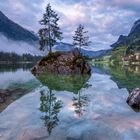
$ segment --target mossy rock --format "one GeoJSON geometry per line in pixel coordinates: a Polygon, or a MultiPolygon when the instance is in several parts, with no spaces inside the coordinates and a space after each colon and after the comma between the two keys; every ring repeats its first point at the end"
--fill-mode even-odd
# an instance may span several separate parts
{"type": "Polygon", "coordinates": [[[66,52],[56,52],[49,54],[43,58],[36,64],[32,70],[32,73],[36,74],[39,73],[45,73],[49,72],[61,74],[86,74],[90,75],[91,74],[91,70],[90,66],[86,60],[82,55],[83,54],[78,53],[78,50],[76,49],[72,50],[74,51],[66,52]],[[61,67],[64,66],[63,68],[61,67]]]}

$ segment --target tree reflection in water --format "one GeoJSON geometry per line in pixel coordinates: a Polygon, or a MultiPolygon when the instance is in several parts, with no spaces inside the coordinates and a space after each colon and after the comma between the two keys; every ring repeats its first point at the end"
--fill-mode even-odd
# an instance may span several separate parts
{"type": "Polygon", "coordinates": [[[44,113],[44,114],[41,118],[44,122],[44,123],[48,130],[49,134],[51,134],[52,129],[56,127],[57,126],[59,121],[58,116],[59,113],[61,108],[62,108],[62,101],[58,100],[52,92],[53,91],[57,91],[57,92],[61,91],[65,91],[70,92],[75,94],[75,95],[72,100],[72,104],[75,112],[79,117],[83,115],[83,110],[84,112],[86,108],[85,108],[88,104],[89,101],[87,95],[82,95],[81,90],[89,87],[92,85],[89,85],[88,81],[90,77],[89,75],[60,75],[45,73],[46,74],[41,74],[35,75],[38,80],[45,86],[48,87],[49,91],[46,93],[45,91],[41,91],[41,95],[40,100],[41,104],[40,105],[40,111],[44,113]]]}
{"type": "Polygon", "coordinates": [[[43,111],[43,116],[41,118],[43,121],[45,125],[46,128],[47,126],[47,130],[49,134],[50,135],[52,131],[52,129],[56,127],[57,126],[59,121],[58,116],[59,113],[61,108],[62,108],[62,101],[57,99],[55,96],[56,95],[52,93],[52,90],[49,90],[46,94],[46,91],[45,90],[41,90],[40,93],[41,94],[40,99],[40,108],[39,108],[42,113],[43,111]]]}
{"type": "Polygon", "coordinates": [[[78,116],[79,117],[81,117],[82,116],[84,111],[86,111],[85,108],[88,104],[89,100],[87,96],[85,95],[81,95],[81,91],[79,91],[77,96],[75,97],[73,97],[73,104],[75,112],[78,116]]]}

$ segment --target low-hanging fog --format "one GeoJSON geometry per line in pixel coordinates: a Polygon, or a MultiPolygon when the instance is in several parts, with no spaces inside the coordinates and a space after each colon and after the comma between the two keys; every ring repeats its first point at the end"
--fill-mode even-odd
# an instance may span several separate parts
{"type": "Polygon", "coordinates": [[[9,39],[2,35],[0,35],[0,52],[13,52],[20,55],[27,53],[34,55],[41,55],[41,53],[38,48],[36,44],[36,46],[29,44],[25,42],[19,41],[14,41],[9,39]]]}

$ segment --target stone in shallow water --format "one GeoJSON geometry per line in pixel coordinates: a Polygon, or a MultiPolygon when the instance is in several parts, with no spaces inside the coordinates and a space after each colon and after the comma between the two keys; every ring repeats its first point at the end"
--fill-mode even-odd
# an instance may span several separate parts
{"type": "Polygon", "coordinates": [[[127,97],[127,102],[129,106],[130,106],[134,109],[140,110],[140,88],[135,88],[130,94],[128,98],[127,97]]]}

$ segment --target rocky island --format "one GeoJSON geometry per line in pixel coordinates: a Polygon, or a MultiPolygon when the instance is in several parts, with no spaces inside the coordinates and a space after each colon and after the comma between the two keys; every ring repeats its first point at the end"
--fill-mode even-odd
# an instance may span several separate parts
{"type": "Polygon", "coordinates": [[[42,58],[32,69],[32,73],[36,75],[37,74],[51,73],[55,74],[72,75],[76,74],[83,75],[87,74],[90,75],[91,73],[91,69],[89,63],[87,62],[85,57],[83,56],[81,51],[82,47],[88,46],[91,42],[86,34],[87,32],[89,32],[84,30],[84,26],[80,24],[75,31],[75,33],[73,37],[73,44],[75,47],[75,49],[70,51],[66,52],[61,51],[53,52],[53,48],[56,44],[58,42],[62,40],[63,39],[61,30],[59,26],[58,25],[59,18],[57,14],[52,8],[50,4],[48,4],[46,8],[42,18],[40,21],[40,23],[42,27],[38,32],[39,38],[40,50],[43,51],[46,49],[47,49],[47,51],[48,55],[42,58]]]}
{"type": "Polygon", "coordinates": [[[44,57],[38,62],[37,63],[32,69],[32,73],[36,75],[37,74],[51,73],[58,74],[62,74],[66,75],[70,74],[74,75],[75,74],[80,74],[84,75],[86,74],[90,75],[91,74],[91,70],[90,66],[85,57],[83,57],[83,56],[77,48],[73,50],[68,52],[54,52],[44,57]]]}

